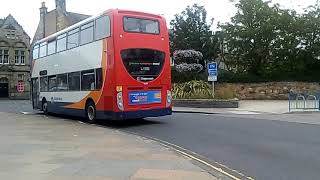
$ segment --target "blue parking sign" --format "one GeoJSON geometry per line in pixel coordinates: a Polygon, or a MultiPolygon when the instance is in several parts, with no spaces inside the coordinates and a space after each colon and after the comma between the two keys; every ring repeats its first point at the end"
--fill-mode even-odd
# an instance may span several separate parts
{"type": "Polygon", "coordinates": [[[208,81],[217,81],[218,71],[217,67],[217,63],[215,62],[211,63],[209,63],[208,66],[208,75],[209,75],[208,77],[208,81]]]}
{"type": "Polygon", "coordinates": [[[209,66],[209,68],[207,69],[212,70],[217,70],[217,64],[215,63],[210,63],[209,66]]]}

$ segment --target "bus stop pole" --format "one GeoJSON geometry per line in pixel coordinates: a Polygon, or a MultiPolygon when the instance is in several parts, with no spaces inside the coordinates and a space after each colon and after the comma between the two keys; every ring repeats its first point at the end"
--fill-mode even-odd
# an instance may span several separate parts
{"type": "Polygon", "coordinates": [[[215,83],[216,82],[212,81],[212,91],[213,99],[215,96],[215,83]]]}

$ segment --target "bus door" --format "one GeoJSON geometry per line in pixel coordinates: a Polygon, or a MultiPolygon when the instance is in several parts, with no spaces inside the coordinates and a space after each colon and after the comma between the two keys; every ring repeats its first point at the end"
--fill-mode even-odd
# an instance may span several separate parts
{"type": "Polygon", "coordinates": [[[39,85],[39,78],[33,78],[32,81],[32,98],[33,108],[39,108],[39,94],[40,96],[39,88],[40,90],[39,85]]]}

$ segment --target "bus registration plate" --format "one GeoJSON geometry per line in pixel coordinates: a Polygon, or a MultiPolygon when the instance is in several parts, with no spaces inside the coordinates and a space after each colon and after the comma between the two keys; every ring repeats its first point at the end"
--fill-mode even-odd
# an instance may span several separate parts
{"type": "Polygon", "coordinates": [[[161,91],[136,91],[134,92],[129,92],[129,104],[132,105],[148,104],[161,103],[161,91]]]}

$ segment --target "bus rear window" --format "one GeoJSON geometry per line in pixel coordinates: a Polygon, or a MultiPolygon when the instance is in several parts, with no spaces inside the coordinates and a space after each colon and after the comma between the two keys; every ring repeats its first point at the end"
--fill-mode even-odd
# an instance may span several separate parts
{"type": "Polygon", "coordinates": [[[159,22],[156,20],[145,19],[130,17],[124,17],[124,30],[127,32],[143,33],[152,34],[159,34],[160,32],[159,22]]]}
{"type": "Polygon", "coordinates": [[[165,53],[160,51],[149,49],[127,49],[121,51],[121,56],[126,69],[131,76],[135,79],[139,81],[151,81],[157,78],[160,74],[163,68],[165,57],[165,53]]]}

